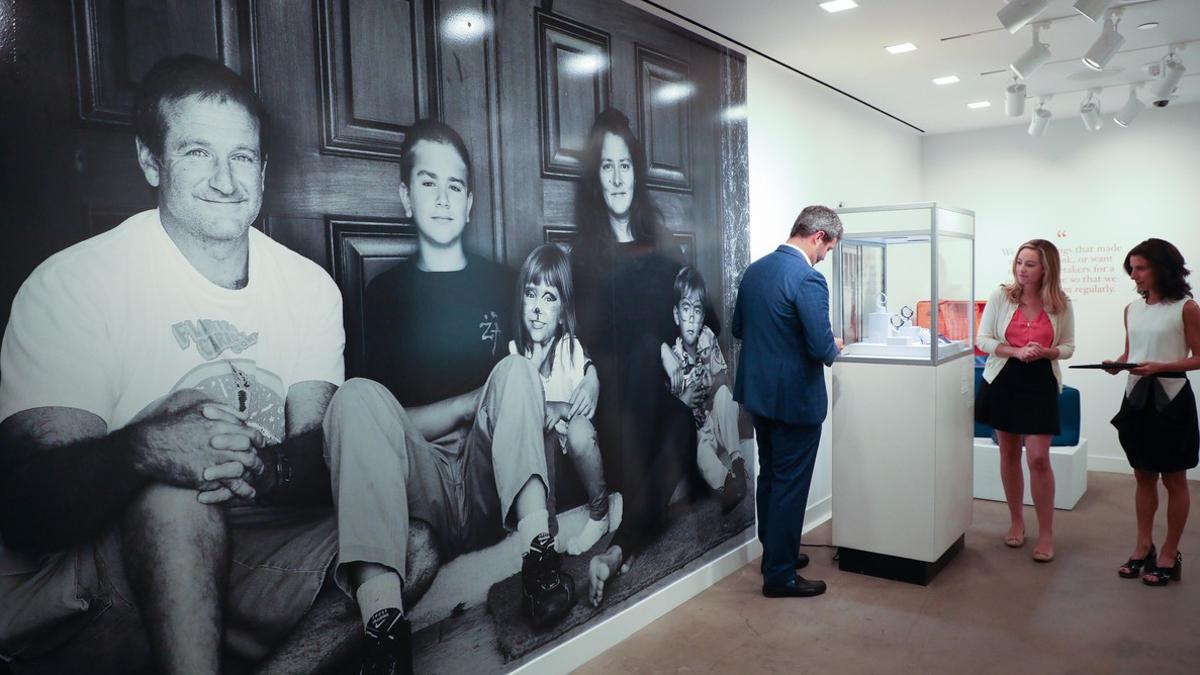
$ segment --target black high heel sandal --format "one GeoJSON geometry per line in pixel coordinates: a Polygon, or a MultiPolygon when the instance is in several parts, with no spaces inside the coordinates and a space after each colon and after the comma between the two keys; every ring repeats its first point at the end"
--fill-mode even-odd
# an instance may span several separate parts
{"type": "Polygon", "coordinates": [[[1140,577],[1144,567],[1148,571],[1154,568],[1157,554],[1156,547],[1152,544],[1146,555],[1142,558],[1131,558],[1122,566],[1118,570],[1118,575],[1122,578],[1130,579],[1140,577]]]}
{"type": "Polygon", "coordinates": [[[1182,556],[1181,552],[1177,552],[1174,565],[1173,567],[1167,568],[1155,566],[1142,577],[1143,583],[1150,586],[1164,586],[1168,584],[1172,581],[1181,581],[1182,563],[1182,556]],[[1155,577],[1153,581],[1146,578],[1151,576],[1155,577]]]}

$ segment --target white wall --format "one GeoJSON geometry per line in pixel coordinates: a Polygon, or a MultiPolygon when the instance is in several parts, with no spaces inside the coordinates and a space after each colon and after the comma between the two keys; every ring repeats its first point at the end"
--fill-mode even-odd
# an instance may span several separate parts
{"type": "MultiPolygon", "coordinates": [[[[752,53],[748,58],[748,93],[750,162],[751,260],[771,252],[786,239],[800,209],[811,204],[862,206],[920,201],[920,138],[917,132],[859,103],[752,53]]],[[[809,499],[810,511],[831,508],[831,433],[828,419],[823,434],[809,499]]],[[[828,276],[832,270],[831,259],[817,266],[828,276]]]]}
{"type": "MultiPolygon", "coordinates": [[[[1063,251],[1072,251],[1072,265],[1088,270],[1086,276],[1069,279],[1077,323],[1077,350],[1072,363],[1088,363],[1118,356],[1123,348],[1122,313],[1124,305],[1137,296],[1120,266],[1128,249],[1148,236],[1161,237],[1177,245],[1194,271],[1200,267],[1200,105],[1192,105],[1145,110],[1128,129],[1107,121],[1101,132],[1087,133],[1078,117],[1055,119],[1043,138],[1028,137],[1024,125],[925,137],[921,142],[923,189],[926,198],[976,210],[976,292],[981,300],[999,283],[1010,279],[1011,248],[1037,236],[1054,241],[1063,251]]],[[[1096,371],[1066,370],[1065,383],[1080,389],[1082,402],[1082,435],[1089,439],[1089,468],[1114,471],[1129,470],[1110,422],[1119,405],[1124,379],[1096,371]]],[[[1190,279],[1200,295],[1200,273],[1190,279]]]]}

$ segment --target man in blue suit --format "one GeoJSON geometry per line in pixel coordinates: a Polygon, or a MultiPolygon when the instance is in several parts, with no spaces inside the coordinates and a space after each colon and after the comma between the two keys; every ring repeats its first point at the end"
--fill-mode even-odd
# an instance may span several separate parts
{"type": "Polygon", "coordinates": [[[743,274],[732,322],[733,336],[743,341],[733,397],[752,414],[758,446],[760,468],[757,485],[758,535],[764,549],[762,561],[763,593],[768,597],[801,597],[819,595],[826,590],[825,582],[806,580],[795,572],[809,561],[798,551],[814,465],[828,404],[823,368],[832,365],[842,346],[833,336],[829,316],[829,290],[823,275],[813,268],[835,247],[844,230],[836,212],[824,206],[808,206],[797,217],[787,241],[770,254],[752,263],[743,274]]]}

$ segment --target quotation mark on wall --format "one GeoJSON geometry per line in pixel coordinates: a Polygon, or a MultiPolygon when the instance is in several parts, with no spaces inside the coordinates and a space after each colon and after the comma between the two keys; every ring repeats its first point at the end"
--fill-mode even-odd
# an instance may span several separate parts
{"type": "Polygon", "coordinates": [[[1067,237],[1067,232],[1064,230],[1059,230],[1056,232],[1057,238],[1061,239],[1067,237]]]}

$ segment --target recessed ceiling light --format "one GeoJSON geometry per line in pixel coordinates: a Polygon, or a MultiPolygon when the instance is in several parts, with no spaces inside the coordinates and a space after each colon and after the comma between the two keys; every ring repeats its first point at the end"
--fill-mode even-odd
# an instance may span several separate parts
{"type": "Polygon", "coordinates": [[[899,54],[914,51],[917,49],[916,45],[909,43],[904,43],[885,47],[886,51],[892,54],[899,54]]]}
{"type": "Polygon", "coordinates": [[[1137,26],[1137,30],[1151,30],[1160,26],[1159,22],[1147,22],[1137,26]]]}
{"type": "Polygon", "coordinates": [[[933,78],[933,83],[937,85],[945,85],[957,83],[961,80],[957,76],[953,75],[948,76],[933,78]]]}
{"type": "Polygon", "coordinates": [[[980,109],[987,108],[991,106],[991,101],[977,101],[966,104],[969,109],[980,109]]]}
{"type": "Polygon", "coordinates": [[[829,1],[819,3],[819,6],[826,11],[830,13],[834,13],[855,8],[859,5],[853,0],[831,0],[829,1]]]}

